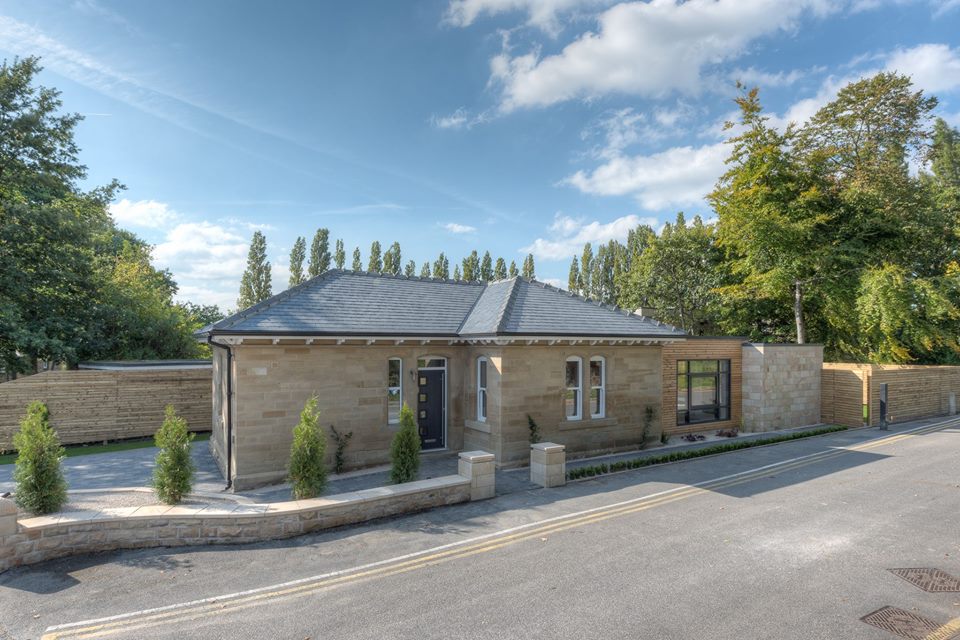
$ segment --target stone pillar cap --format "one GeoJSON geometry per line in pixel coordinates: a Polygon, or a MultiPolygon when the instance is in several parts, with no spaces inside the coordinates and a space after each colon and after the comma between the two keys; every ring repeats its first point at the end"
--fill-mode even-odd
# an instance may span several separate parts
{"type": "Polygon", "coordinates": [[[535,449],[550,453],[556,452],[560,452],[565,450],[565,445],[548,442],[538,442],[540,443],[531,444],[531,449],[535,449]]]}
{"type": "Polygon", "coordinates": [[[475,463],[494,461],[495,457],[493,453],[486,452],[481,450],[477,450],[473,451],[459,452],[459,458],[463,460],[475,463]]]}
{"type": "Polygon", "coordinates": [[[18,510],[16,505],[14,501],[10,499],[4,498],[0,498],[0,516],[16,515],[18,510]]]}

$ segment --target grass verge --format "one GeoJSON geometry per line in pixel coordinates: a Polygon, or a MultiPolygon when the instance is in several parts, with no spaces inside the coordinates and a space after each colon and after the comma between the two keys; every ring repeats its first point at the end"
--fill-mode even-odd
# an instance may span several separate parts
{"type": "MultiPolygon", "coordinates": [[[[151,447],[155,446],[153,437],[119,441],[96,445],[69,445],[65,447],[67,457],[71,457],[130,450],[151,447]]],[[[0,465],[14,464],[17,456],[17,452],[0,454],[0,465]]],[[[210,432],[197,433],[194,442],[209,440],[210,432]]]]}
{"type": "Polygon", "coordinates": [[[771,444],[789,441],[847,430],[847,426],[830,426],[807,431],[797,432],[770,437],[730,442],[708,446],[702,448],[685,450],[659,455],[638,458],[596,465],[572,468],[567,471],[567,479],[572,480],[596,476],[654,465],[685,460],[771,444]]]}

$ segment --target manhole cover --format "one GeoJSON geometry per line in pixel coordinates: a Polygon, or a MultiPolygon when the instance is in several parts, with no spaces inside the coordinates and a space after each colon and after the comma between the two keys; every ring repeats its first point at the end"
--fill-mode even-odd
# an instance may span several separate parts
{"type": "Polygon", "coordinates": [[[863,622],[909,640],[924,640],[940,628],[939,624],[911,612],[893,607],[886,606],[860,618],[863,622]]]}
{"type": "Polygon", "coordinates": [[[960,592],[960,580],[942,570],[930,568],[900,568],[888,570],[924,591],[933,593],[946,592],[960,592]]]}

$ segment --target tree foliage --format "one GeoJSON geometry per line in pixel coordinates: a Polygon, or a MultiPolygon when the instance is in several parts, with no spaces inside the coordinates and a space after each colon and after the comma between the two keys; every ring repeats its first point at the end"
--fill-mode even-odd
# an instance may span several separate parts
{"type": "Polygon", "coordinates": [[[289,277],[288,284],[291,287],[301,284],[306,279],[303,266],[306,255],[306,245],[305,238],[298,236],[291,250],[289,263],[290,263],[289,269],[290,273],[289,277]]]}
{"type": "Polygon", "coordinates": [[[272,296],[272,282],[271,267],[266,254],[266,239],[262,232],[258,230],[254,233],[248,253],[247,264],[241,280],[240,291],[237,304],[239,309],[245,309],[272,296]]]}
{"type": "Polygon", "coordinates": [[[337,269],[343,269],[345,264],[346,256],[345,252],[344,243],[342,239],[337,239],[336,241],[334,257],[334,263],[337,269]]]}
{"type": "Polygon", "coordinates": [[[331,259],[331,255],[329,245],[329,230],[326,228],[318,228],[312,241],[308,269],[308,276],[312,278],[322,274],[330,269],[331,259]]]}
{"type": "Polygon", "coordinates": [[[371,273],[376,273],[378,274],[383,272],[383,262],[381,252],[381,246],[379,241],[373,241],[371,245],[370,256],[367,271],[371,273]]]}
{"type": "Polygon", "coordinates": [[[61,462],[65,453],[56,434],[49,424],[49,413],[46,405],[41,402],[33,402],[28,406],[26,415],[21,422],[19,431],[14,436],[14,446],[18,452],[13,476],[16,484],[15,493],[15,500],[18,506],[36,515],[40,515],[58,511],[67,501],[67,484],[61,469],[61,462]]]}
{"type": "Polygon", "coordinates": [[[191,457],[191,444],[196,434],[189,432],[186,420],[177,415],[172,404],[165,407],[165,419],[154,438],[155,446],[159,448],[155,461],[152,484],[159,501],[171,505],[180,503],[192,488],[195,466],[191,457]]]}

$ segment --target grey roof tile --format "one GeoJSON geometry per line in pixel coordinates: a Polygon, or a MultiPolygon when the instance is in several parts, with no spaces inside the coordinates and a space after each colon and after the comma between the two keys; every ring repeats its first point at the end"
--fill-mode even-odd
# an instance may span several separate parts
{"type": "Polygon", "coordinates": [[[517,278],[484,284],[389,276],[362,272],[332,270],[201,330],[198,334],[270,334],[432,336],[554,335],[601,336],[683,336],[683,332],[673,327],[605,305],[601,305],[538,282],[517,278]]]}

